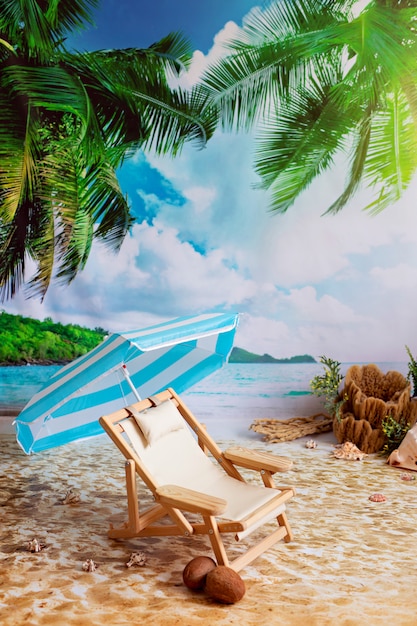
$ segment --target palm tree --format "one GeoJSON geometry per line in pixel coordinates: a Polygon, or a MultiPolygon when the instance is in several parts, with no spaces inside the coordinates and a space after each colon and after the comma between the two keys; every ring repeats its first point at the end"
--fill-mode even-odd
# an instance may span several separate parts
{"type": "Polygon", "coordinates": [[[208,106],[201,115],[205,97],[199,88],[187,92],[169,87],[170,78],[178,75],[191,59],[190,46],[183,36],[173,33],[147,49],[105,50],[88,53],[74,53],[65,48],[64,39],[74,29],[82,27],[91,20],[91,12],[99,0],[0,0],[0,296],[3,300],[13,297],[24,285],[29,295],[44,296],[53,279],[68,284],[85,265],[95,237],[117,251],[133,222],[127,200],[119,187],[116,172],[126,158],[139,149],[175,156],[186,141],[194,141],[202,147],[213,132],[216,120],[208,106]],[[35,263],[35,276],[25,285],[28,259],[35,263]]]}
{"type": "Polygon", "coordinates": [[[373,212],[380,211],[399,199],[415,174],[417,166],[417,0],[370,0],[360,13],[355,11],[355,0],[277,0],[264,10],[256,9],[251,12],[235,40],[230,42],[227,56],[210,67],[203,78],[203,82],[222,119],[224,128],[257,128],[255,167],[261,178],[261,187],[270,190],[272,209],[285,212],[314,179],[334,164],[335,156],[343,152],[348,155],[348,174],[343,192],[327,210],[333,214],[343,208],[363,183],[375,191],[375,197],[365,208],[373,212]]]}

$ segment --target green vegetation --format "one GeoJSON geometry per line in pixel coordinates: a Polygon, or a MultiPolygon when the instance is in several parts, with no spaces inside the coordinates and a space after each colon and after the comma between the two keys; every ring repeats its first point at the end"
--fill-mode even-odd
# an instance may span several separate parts
{"type": "Polygon", "coordinates": [[[107,333],[101,328],[92,330],[75,325],[65,325],[53,322],[49,317],[41,321],[19,315],[9,314],[3,311],[0,315],[0,362],[4,365],[17,365],[29,363],[33,364],[58,363],[68,362],[92,349],[101,342],[107,333]]]}
{"type": "MultiPolygon", "coordinates": [[[[107,332],[101,328],[90,329],[71,324],[67,325],[56,323],[50,318],[46,318],[42,321],[19,315],[14,315],[1,311],[0,316],[0,364],[7,365],[33,363],[31,364],[57,363],[68,362],[89,351],[102,341],[107,332]]],[[[258,355],[236,347],[232,351],[229,359],[229,363],[316,363],[315,359],[311,356],[307,355],[294,356],[290,358],[276,359],[267,354],[258,355]]]]}
{"type": "Polygon", "coordinates": [[[253,9],[238,33],[233,32],[233,40],[225,43],[229,49],[228,56],[213,63],[203,78],[225,128],[243,129],[258,128],[255,168],[262,180],[261,187],[271,192],[271,208],[284,213],[319,175],[333,167],[337,155],[345,153],[347,174],[344,190],[328,209],[332,214],[343,208],[363,184],[375,195],[366,208],[374,213],[394,204],[409,186],[417,170],[417,53],[416,0],[370,0],[358,13],[358,0],[274,0],[265,10],[253,9]]]}
{"type": "Polygon", "coordinates": [[[412,394],[413,398],[417,396],[417,361],[413,356],[408,346],[405,346],[409,358],[408,369],[408,373],[407,378],[411,383],[413,387],[412,394]]]}
{"type": "Polygon", "coordinates": [[[344,401],[339,399],[339,387],[343,377],[340,372],[341,363],[325,356],[321,356],[320,361],[324,366],[325,370],[322,375],[316,375],[310,382],[311,389],[314,395],[325,398],[324,407],[329,414],[330,415],[339,417],[340,408],[343,402],[344,401]]]}
{"type": "Polygon", "coordinates": [[[387,440],[381,452],[385,455],[388,455],[399,447],[399,446],[410,428],[410,424],[403,419],[405,418],[400,418],[398,421],[389,414],[382,422],[382,428],[387,440]]]}
{"type": "Polygon", "coordinates": [[[237,347],[234,347],[229,358],[229,363],[316,363],[315,359],[309,355],[304,355],[294,356],[289,358],[279,359],[273,357],[268,354],[260,355],[253,353],[237,347]]]}
{"type": "Polygon", "coordinates": [[[44,296],[51,282],[69,283],[85,265],[95,238],[117,253],[133,222],[128,201],[120,188],[116,174],[125,159],[140,149],[174,157],[188,140],[202,147],[213,132],[217,121],[212,107],[204,107],[206,96],[198,86],[188,91],[171,87],[170,78],[178,76],[189,64],[193,51],[187,39],[179,33],[172,33],[145,49],[102,50],[80,53],[67,50],[64,43],[73,32],[92,22],[92,12],[99,4],[98,0],[0,0],[0,300],[9,299],[25,285],[29,296],[44,296]],[[35,264],[35,275],[28,281],[25,273],[30,258],[35,264]]]}

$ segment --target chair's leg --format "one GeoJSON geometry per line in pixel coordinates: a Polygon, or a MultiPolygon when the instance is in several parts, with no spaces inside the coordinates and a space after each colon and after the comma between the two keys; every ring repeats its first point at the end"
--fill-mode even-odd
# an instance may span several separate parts
{"type": "Polygon", "coordinates": [[[130,459],[125,462],[126,487],[127,491],[128,515],[128,522],[120,529],[114,529],[111,525],[109,533],[109,537],[114,538],[132,537],[139,533],[141,528],[139,517],[139,509],[136,479],[136,472],[134,460],[130,459]]]}
{"type": "Polygon", "coordinates": [[[285,512],[284,512],[278,516],[277,519],[280,526],[284,526],[286,528],[287,532],[287,533],[284,538],[284,542],[288,543],[289,542],[293,540],[294,536],[288,520],[287,516],[285,512]]]}
{"type": "Polygon", "coordinates": [[[218,527],[215,517],[211,516],[203,516],[205,523],[208,528],[208,534],[218,565],[229,566],[229,560],[227,556],[226,551],[218,527]]]}

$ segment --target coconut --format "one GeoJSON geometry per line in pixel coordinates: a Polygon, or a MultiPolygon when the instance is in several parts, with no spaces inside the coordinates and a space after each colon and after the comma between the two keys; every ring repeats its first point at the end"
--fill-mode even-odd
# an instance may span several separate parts
{"type": "Polygon", "coordinates": [[[205,590],[208,595],[213,599],[224,604],[234,604],[243,598],[246,590],[244,582],[238,573],[226,566],[219,566],[209,571],[206,577],[205,590]]]}
{"type": "Polygon", "coordinates": [[[207,574],[216,567],[216,563],[212,558],[205,556],[200,556],[191,560],[186,566],[183,571],[183,582],[189,589],[194,590],[203,589],[205,584],[207,574]]]}

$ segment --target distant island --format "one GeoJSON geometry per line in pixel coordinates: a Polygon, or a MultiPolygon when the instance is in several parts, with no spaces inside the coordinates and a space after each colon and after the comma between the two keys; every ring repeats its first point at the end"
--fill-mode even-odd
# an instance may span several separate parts
{"type": "Polygon", "coordinates": [[[259,355],[245,350],[238,347],[234,347],[231,352],[228,362],[231,363],[277,363],[286,364],[293,363],[297,364],[304,363],[316,363],[317,361],[311,356],[306,354],[302,355],[293,356],[289,358],[275,358],[268,354],[259,355]]]}
{"type": "Polygon", "coordinates": [[[47,317],[42,321],[20,315],[15,315],[0,311],[0,365],[19,365],[36,364],[40,365],[59,364],[64,364],[86,353],[99,344],[107,333],[103,328],[89,329],[73,324],[64,325],[47,317]]]}
{"type": "MultiPolygon", "coordinates": [[[[0,311],[0,365],[21,365],[34,364],[43,365],[67,363],[91,350],[101,342],[108,332],[102,328],[90,329],[73,324],[64,325],[47,317],[42,321],[20,315],[15,315],[0,311]]],[[[287,358],[277,359],[268,354],[260,355],[250,352],[238,347],[234,347],[229,358],[229,363],[317,363],[311,355],[300,355],[287,358]]]]}

